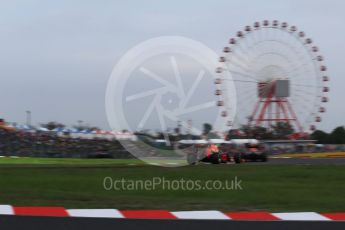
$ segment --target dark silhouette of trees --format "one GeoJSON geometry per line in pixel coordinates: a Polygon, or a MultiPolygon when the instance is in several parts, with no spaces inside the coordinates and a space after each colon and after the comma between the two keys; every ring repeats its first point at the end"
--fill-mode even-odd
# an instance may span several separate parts
{"type": "Polygon", "coordinates": [[[211,131],[213,129],[212,125],[208,123],[204,123],[203,126],[203,135],[207,136],[211,131]]]}
{"type": "Polygon", "coordinates": [[[204,123],[203,126],[203,131],[202,135],[208,139],[216,139],[221,138],[214,132],[212,132],[213,127],[212,126],[212,125],[208,123],[204,123]]]}
{"type": "Polygon", "coordinates": [[[313,132],[310,136],[311,139],[316,140],[317,140],[316,144],[324,144],[328,143],[329,135],[329,134],[321,130],[317,130],[313,132]]]}
{"type": "Polygon", "coordinates": [[[330,133],[325,132],[321,130],[317,130],[315,131],[311,134],[311,138],[317,140],[317,143],[322,144],[345,144],[345,130],[344,126],[340,126],[338,127],[337,127],[330,133]]]}
{"type": "Polygon", "coordinates": [[[331,134],[329,136],[329,142],[332,144],[345,144],[345,130],[343,126],[341,126],[336,128],[331,132],[331,134]]]}
{"type": "Polygon", "coordinates": [[[274,137],[278,139],[284,139],[289,138],[287,137],[295,132],[291,124],[287,122],[277,122],[276,124],[271,126],[272,128],[274,137]]]}
{"type": "Polygon", "coordinates": [[[65,126],[65,125],[54,121],[50,121],[50,122],[42,124],[40,125],[43,127],[49,130],[53,130],[57,128],[64,128],[65,126]]]}

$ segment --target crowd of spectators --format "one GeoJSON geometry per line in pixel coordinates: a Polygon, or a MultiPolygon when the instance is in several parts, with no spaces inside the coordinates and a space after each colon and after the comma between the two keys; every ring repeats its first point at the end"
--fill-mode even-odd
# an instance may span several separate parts
{"type": "Polygon", "coordinates": [[[97,139],[72,138],[67,135],[62,135],[60,136],[55,133],[43,132],[32,132],[1,129],[0,127],[0,156],[18,156],[22,157],[25,156],[48,157],[75,157],[88,158],[92,157],[99,158],[130,158],[131,156],[121,145],[117,140],[97,139]]]}

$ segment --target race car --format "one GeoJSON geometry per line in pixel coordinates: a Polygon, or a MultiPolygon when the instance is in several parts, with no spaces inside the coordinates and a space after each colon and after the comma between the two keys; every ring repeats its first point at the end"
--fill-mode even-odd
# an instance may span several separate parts
{"type": "Polygon", "coordinates": [[[250,161],[258,161],[265,162],[268,160],[267,155],[265,151],[265,149],[263,145],[258,143],[247,143],[241,146],[242,145],[239,145],[235,146],[236,150],[234,151],[233,158],[235,163],[238,163],[250,161]]]}
{"type": "Polygon", "coordinates": [[[179,149],[181,149],[186,155],[187,161],[189,165],[195,164],[199,162],[207,162],[211,163],[216,164],[220,163],[220,154],[219,149],[217,145],[225,142],[221,139],[215,139],[207,140],[201,139],[203,140],[183,140],[179,141],[179,149]]]}
{"type": "Polygon", "coordinates": [[[233,162],[238,163],[249,161],[267,161],[267,156],[262,145],[257,140],[253,139],[236,139],[228,141],[221,139],[211,139],[209,140],[184,140],[180,141],[180,148],[183,148],[185,150],[187,157],[187,161],[189,165],[195,164],[199,162],[206,162],[214,164],[225,163],[233,162]]]}

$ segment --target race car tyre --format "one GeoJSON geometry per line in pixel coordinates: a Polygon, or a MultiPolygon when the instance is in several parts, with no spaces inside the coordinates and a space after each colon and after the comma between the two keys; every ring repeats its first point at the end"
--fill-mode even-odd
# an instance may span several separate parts
{"type": "Polygon", "coordinates": [[[210,162],[213,164],[219,164],[219,154],[217,153],[213,153],[210,157],[210,162]]]}
{"type": "Polygon", "coordinates": [[[235,163],[237,164],[241,163],[241,157],[238,153],[238,155],[235,155],[234,158],[235,163]]]}
{"type": "Polygon", "coordinates": [[[261,159],[262,162],[266,162],[268,159],[266,154],[262,154],[261,159]]]}

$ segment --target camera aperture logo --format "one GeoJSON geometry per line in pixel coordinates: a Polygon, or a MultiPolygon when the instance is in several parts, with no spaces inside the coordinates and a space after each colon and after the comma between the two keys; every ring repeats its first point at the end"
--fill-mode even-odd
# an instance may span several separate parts
{"type": "Polygon", "coordinates": [[[156,191],[160,190],[181,191],[200,191],[207,190],[205,191],[220,190],[243,190],[242,181],[236,176],[231,180],[196,180],[183,178],[170,180],[164,177],[153,177],[149,179],[137,180],[122,178],[113,178],[109,176],[103,179],[103,188],[108,191],[156,191]]]}
{"type": "MultiPolygon", "coordinates": [[[[218,98],[214,95],[214,82],[217,77],[215,70],[219,65],[217,56],[215,52],[202,43],[188,38],[177,36],[163,36],[144,41],[131,49],[123,55],[114,68],[108,82],[105,100],[106,111],[108,122],[114,132],[124,132],[135,134],[137,140],[118,139],[125,149],[137,158],[149,163],[162,166],[173,167],[186,165],[186,155],[178,149],[177,137],[186,136],[201,135],[203,123],[211,124],[214,130],[221,133],[227,130],[225,118],[221,116],[222,112],[217,105],[218,98]],[[159,136],[159,141],[153,139],[159,136]]],[[[228,84],[228,93],[232,103],[233,113],[228,116],[233,118],[236,110],[236,92],[233,81],[227,81],[223,84],[228,84]]]]}

